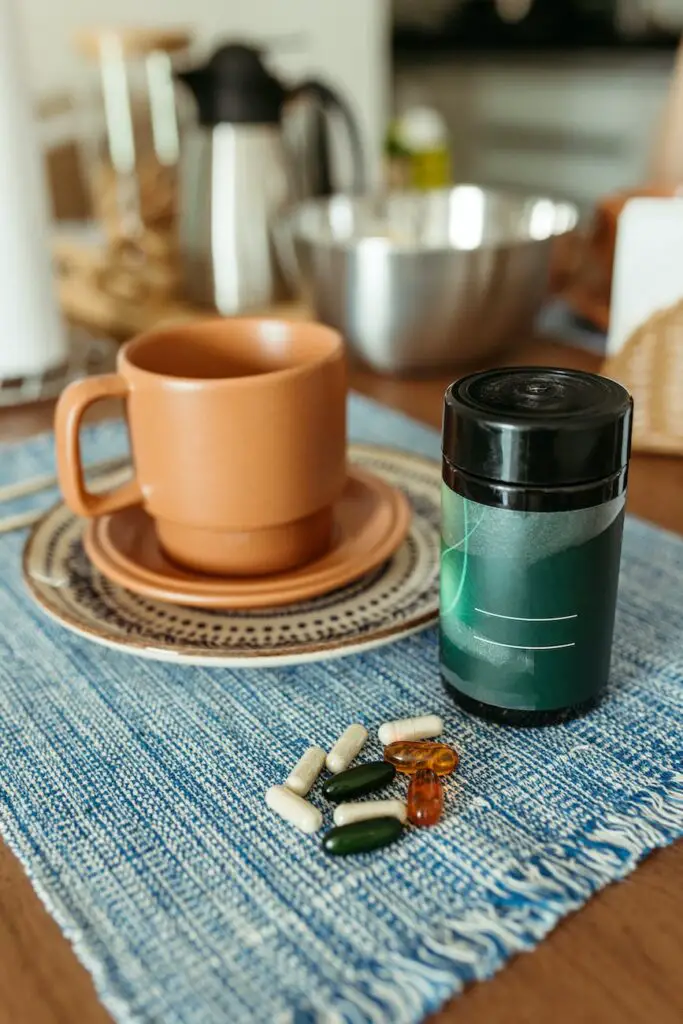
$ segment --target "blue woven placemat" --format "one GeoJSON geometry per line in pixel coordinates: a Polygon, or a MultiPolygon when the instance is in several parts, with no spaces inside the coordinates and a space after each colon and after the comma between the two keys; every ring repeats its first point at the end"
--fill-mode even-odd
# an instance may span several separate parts
{"type": "MultiPolygon", "coordinates": [[[[0,538],[0,831],[21,860],[41,897],[94,977],[100,997],[118,1021],[171,1022],[418,1022],[471,980],[489,977],[513,954],[534,947],[558,920],[606,884],[629,873],[644,854],[683,833],[683,630],[683,541],[640,522],[628,520],[610,696],[599,710],[569,726],[521,732],[485,724],[462,714],[443,696],[438,679],[436,634],[432,630],[376,652],[298,669],[235,671],[187,668],[145,662],[88,644],[41,617],[22,587],[19,569],[23,535],[0,538]],[[263,790],[281,780],[309,742],[328,746],[348,723],[361,719],[374,733],[363,757],[380,757],[375,728],[384,720],[426,711],[440,712],[462,756],[460,771],[448,784],[446,817],[436,829],[408,832],[394,847],[350,861],[326,859],[317,840],[293,831],[264,809],[263,790]]],[[[351,435],[437,455],[436,434],[363,399],[351,400],[351,435]]],[[[53,462],[49,437],[0,451],[0,483],[47,470],[53,462]]],[[[124,447],[121,427],[104,425],[89,432],[88,449],[101,458],[124,447]]]]}

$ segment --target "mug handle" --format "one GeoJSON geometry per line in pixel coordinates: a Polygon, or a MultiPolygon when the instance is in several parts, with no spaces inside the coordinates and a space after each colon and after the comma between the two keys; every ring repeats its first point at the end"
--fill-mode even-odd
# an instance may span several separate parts
{"type": "Polygon", "coordinates": [[[113,373],[72,382],[63,392],[58,401],[55,414],[55,429],[57,464],[59,484],[66,504],[75,514],[85,517],[94,517],[114,512],[142,500],[142,492],[136,479],[130,480],[113,491],[103,494],[95,494],[87,490],[85,485],[80,446],[80,428],[83,417],[88,407],[99,400],[115,397],[126,397],[128,393],[128,384],[120,374],[113,373]]]}

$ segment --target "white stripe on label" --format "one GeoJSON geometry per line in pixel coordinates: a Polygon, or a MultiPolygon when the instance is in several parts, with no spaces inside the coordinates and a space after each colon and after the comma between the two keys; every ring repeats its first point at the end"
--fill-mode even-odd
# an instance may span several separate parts
{"type": "Polygon", "coordinates": [[[573,614],[559,617],[539,618],[531,618],[512,616],[495,613],[475,606],[475,611],[479,612],[488,616],[514,621],[531,622],[547,622],[566,621],[578,618],[578,614],[573,614]]]}
{"type": "Polygon", "coordinates": [[[576,646],[575,642],[564,644],[548,646],[536,646],[516,645],[497,642],[481,636],[474,634],[474,639],[490,644],[501,647],[514,649],[538,651],[566,649],[576,646]]]}

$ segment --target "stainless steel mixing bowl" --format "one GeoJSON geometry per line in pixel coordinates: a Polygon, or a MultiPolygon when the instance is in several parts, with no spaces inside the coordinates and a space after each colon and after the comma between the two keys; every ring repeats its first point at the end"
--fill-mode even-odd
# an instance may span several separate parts
{"type": "Polygon", "coordinates": [[[578,212],[573,205],[537,197],[522,197],[465,184],[448,190],[392,193],[382,198],[338,196],[305,202],[285,213],[275,229],[281,254],[320,320],[338,328],[361,358],[381,372],[400,374],[430,371],[477,359],[515,343],[527,333],[546,293],[552,240],[576,227],[578,212]]]}

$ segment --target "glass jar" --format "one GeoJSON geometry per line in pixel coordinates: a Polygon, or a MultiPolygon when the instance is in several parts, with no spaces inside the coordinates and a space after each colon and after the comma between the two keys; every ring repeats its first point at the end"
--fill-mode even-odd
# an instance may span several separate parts
{"type": "Polygon", "coordinates": [[[173,59],[189,47],[190,35],[185,30],[133,29],[101,29],[80,33],[76,41],[77,48],[92,62],[91,90],[83,106],[84,131],[83,148],[87,176],[91,187],[94,213],[104,229],[110,248],[130,247],[159,268],[174,258],[176,246],[177,169],[180,144],[173,78],[173,59]]]}
{"type": "Polygon", "coordinates": [[[559,722],[591,707],[603,692],[608,680],[618,581],[632,418],[632,401],[627,391],[612,380],[583,372],[540,368],[493,370],[465,377],[447,389],[444,409],[440,636],[442,678],[449,694],[467,710],[502,723],[532,725],[559,722]]]}

